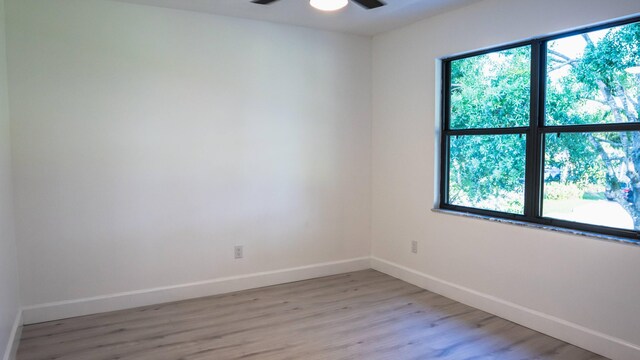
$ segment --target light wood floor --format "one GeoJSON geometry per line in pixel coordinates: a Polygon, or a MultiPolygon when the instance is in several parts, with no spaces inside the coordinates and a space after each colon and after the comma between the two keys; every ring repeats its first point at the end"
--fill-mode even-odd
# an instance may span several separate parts
{"type": "Polygon", "coordinates": [[[605,359],[592,353],[372,270],[363,271],[205,298],[26,326],[23,332],[17,360],[58,359],[107,360],[111,359],[169,360],[224,359],[362,359],[366,360],[385,359],[563,359],[605,359]]]}

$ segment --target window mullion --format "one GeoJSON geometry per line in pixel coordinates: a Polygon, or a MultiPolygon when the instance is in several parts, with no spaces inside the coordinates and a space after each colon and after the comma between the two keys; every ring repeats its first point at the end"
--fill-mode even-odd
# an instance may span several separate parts
{"type": "Polygon", "coordinates": [[[440,156],[441,160],[440,165],[440,182],[439,203],[444,204],[449,202],[448,190],[449,186],[449,140],[447,133],[450,127],[450,101],[451,79],[451,61],[443,61],[442,77],[443,85],[442,102],[442,108],[443,114],[441,126],[440,147],[440,156]]]}
{"type": "Polygon", "coordinates": [[[476,128],[466,129],[446,130],[444,135],[451,136],[479,135],[500,135],[523,134],[527,134],[529,130],[529,127],[514,127],[510,128],[476,128]]]}
{"type": "Polygon", "coordinates": [[[596,124],[574,125],[562,125],[541,127],[539,132],[550,133],[576,133],[599,132],[613,132],[636,131],[640,131],[640,123],[634,123],[626,122],[624,123],[614,123],[596,124]]]}
{"type": "Polygon", "coordinates": [[[541,149],[542,143],[541,139],[540,128],[544,111],[544,96],[545,58],[544,43],[540,41],[535,41],[531,43],[532,52],[531,57],[530,122],[528,133],[527,146],[527,161],[525,197],[525,216],[532,219],[538,217],[540,213],[541,175],[542,168],[541,163],[541,149]]]}

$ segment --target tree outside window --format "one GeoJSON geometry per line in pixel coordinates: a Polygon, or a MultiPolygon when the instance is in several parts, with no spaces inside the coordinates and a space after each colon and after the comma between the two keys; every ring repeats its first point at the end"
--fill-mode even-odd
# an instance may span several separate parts
{"type": "Polygon", "coordinates": [[[513,47],[445,60],[445,114],[443,122],[443,141],[441,207],[484,214],[516,218],[526,221],[562,226],[636,238],[640,227],[640,23],[635,21],[584,32],[527,42],[513,47]]]}

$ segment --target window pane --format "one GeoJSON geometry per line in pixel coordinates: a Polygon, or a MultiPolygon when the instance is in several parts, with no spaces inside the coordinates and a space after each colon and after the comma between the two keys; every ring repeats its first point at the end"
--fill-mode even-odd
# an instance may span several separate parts
{"type": "Polygon", "coordinates": [[[531,47],[526,46],[453,61],[451,63],[451,80],[450,101],[451,105],[450,120],[450,128],[454,129],[473,128],[496,128],[529,126],[531,47]]]}
{"type": "Polygon", "coordinates": [[[640,184],[634,161],[640,154],[639,148],[634,149],[634,144],[640,144],[640,132],[628,132],[580,133],[547,134],[545,140],[545,159],[543,209],[543,216],[583,223],[626,229],[640,229],[640,196],[636,196],[636,189],[640,184]]]}
{"type": "Polygon", "coordinates": [[[510,213],[524,214],[525,147],[526,135],[489,135],[455,136],[450,138],[449,196],[449,204],[510,213]]]}
{"type": "Polygon", "coordinates": [[[546,121],[548,125],[563,125],[632,122],[638,122],[640,87],[640,22],[626,25],[550,41],[547,46],[547,78],[546,121]]]}

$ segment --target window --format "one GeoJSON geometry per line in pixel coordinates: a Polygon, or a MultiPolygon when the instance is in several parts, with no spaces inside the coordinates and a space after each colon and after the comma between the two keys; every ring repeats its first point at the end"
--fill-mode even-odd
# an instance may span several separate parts
{"type": "Polygon", "coordinates": [[[443,63],[443,120],[441,146],[440,208],[619,236],[640,242],[640,18],[551,37],[538,39],[481,52],[445,59],[443,63]]]}

